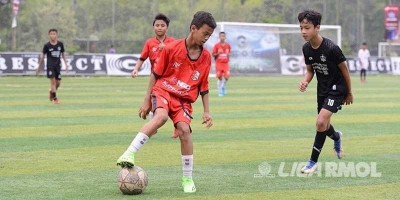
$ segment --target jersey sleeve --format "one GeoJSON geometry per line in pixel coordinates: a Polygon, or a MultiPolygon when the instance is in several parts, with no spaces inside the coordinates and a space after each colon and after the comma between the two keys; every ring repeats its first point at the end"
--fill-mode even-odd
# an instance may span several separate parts
{"type": "Polygon", "coordinates": [[[164,48],[158,56],[155,63],[153,70],[153,73],[157,79],[163,75],[167,68],[169,63],[169,55],[170,49],[168,48],[164,48]]]}
{"type": "Polygon", "coordinates": [[[213,54],[219,53],[217,52],[218,46],[218,44],[215,44],[212,51],[212,55],[213,54]]]}
{"type": "Polygon", "coordinates": [[[201,84],[199,90],[200,95],[202,95],[202,96],[209,93],[209,86],[208,79],[209,73],[211,66],[211,58],[209,52],[207,52],[207,57],[205,61],[206,69],[204,76],[203,76],[201,84]]]}
{"type": "Polygon", "coordinates": [[[311,63],[312,65],[311,60],[307,59],[308,54],[307,56],[307,50],[306,46],[303,46],[302,50],[304,59],[306,65],[311,65],[311,63]]]}
{"type": "Polygon", "coordinates": [[[60,52],[63,53],[65,52],[64,44],[62,43],[61,42],[61,47],[60,52]]]}
{"type": "Polygon", "coordinates": [[[46,44],[43,46],[42,52],[43,54],[47,54],[48,52],[48,48],[46,44]]]}
{"type": "Polygon", "coordinates": [[[335,45],[332,50],[332,52],[334,59],[335,64],[339,64],[345,61],[346,61],[346,57],[343,54],[340,48],[338,47],[340,46],[335,45]]]}
{"type": "Polygon", "coordinates": [[[149,41],[146,41],[141,53],[140,58],[138,58],[142,61],[145,61],[149,56],[149,41]]]}

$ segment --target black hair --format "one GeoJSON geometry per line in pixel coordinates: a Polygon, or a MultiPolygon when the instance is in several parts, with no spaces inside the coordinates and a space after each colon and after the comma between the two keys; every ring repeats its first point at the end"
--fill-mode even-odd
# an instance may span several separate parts
{"type": "Polygon", "coordinates": [[[153,22],[153,27],[155,23],[157,20],[163,20],[166,24],[168,28],[170,20],[166,15],[165,15],[161,13],[160,13],[156,15],[153,22]]]}
{"type": "Polygon", "coordinates": [[[211,13],[203,11],[199,11],[197,12],[196,12],[191,23],[190,28],[193,24],[194,25],[198,28],[200,28],[205,24],[212,28],[213,29],[215,29],[217,25],[211,13]]]}
{"type": "Polygon", "coordinates": [[[313,10],[304,10],[304,11],[298,14],[298,20],[300,23],[305,19],[309,22],[310,22],[315,26],[317,26],[321,24],[321,20],[322,16],[320,13],[313,10]]]}
{"type": "Polygon", "coordinates": [[[367,44],[368,43],[364,42],[361,44],[366,46],[367,44]]]}
{"type": "Polygon", "coordinates": [[[225,35],[227,34],[223,31],[222,31],[218,34],[225,34],[225,35]]]}
{"type": "Polygon", "coordinates": [[[52,29],[49,29],[48,33],[53,32],[59,33],[58,32],[58,30],[54,28],[50,28],[52,29]]]}

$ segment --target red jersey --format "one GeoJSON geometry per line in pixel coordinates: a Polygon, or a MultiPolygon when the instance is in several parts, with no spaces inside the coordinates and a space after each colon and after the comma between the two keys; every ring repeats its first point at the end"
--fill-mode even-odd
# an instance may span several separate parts
{"type": "Polygon", "coordinates": [[[228,43],[220,44],[222,43],[218,43],[214,46],[212,54],[215,54],[219,53],[216,59],[216,62],[219,63],[228,63],[229,61],[229,54],[231,51],[231,47],[228,43]]]}
{"type": "Polygon", "coordinates": [[[179,39],[167,45],[160,54],[154,67],[153,72],[157,80],[153,88],[159,88],[163,90],[168,91],[171,95],[189,102],[192,103],[196,100],[199,94],[203,95],[208,93],[208,79],[211,63],[211,55],[204,47],[197,60],[192,60],[189,58],[185,39],[179,39]]]}
{"type": "MultiPolygon", "coordinates": [[[[153,38],[150,38],[146,41],[141,53],[140,60],[144,61],[148,58],[149,58],[151,65],[152,69],[153,67],[155,62],[158,54],[161,52],[161,49],[159,49],[159,45],[162,43],[155,37],[151,37],[153,38]]],[[[166,45],[171,42],[175,40],[173,37],[171,37],[167,36],[164,40],[163,43],[166,45]]]]}

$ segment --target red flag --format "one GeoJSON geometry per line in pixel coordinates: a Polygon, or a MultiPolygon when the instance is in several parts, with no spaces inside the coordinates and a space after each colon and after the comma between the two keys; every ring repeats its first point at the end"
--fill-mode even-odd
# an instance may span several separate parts
{"type": "Polygon", "coordinates": [[[13,0],[13,11],[14,15],[17,15],[19,10],[19,8],[20,0],[13,0]]]}

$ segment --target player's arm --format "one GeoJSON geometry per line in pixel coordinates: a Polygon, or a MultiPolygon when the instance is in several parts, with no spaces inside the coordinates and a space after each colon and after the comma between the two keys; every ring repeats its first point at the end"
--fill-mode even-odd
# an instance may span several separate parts
{"type": "Polygon", "coordinates": [[[213,125],[212,122],[212,118],[209,111],[209,94],[207,90],[207,93],[203,94],[201,94],[203,106],[204,111],[203,114],[202,118],[203,122],[202,123],[206,125],[207,128],[209,128],[213,125]]]}
{"type": "Polygon", "coordinates": [[[132,72],[131,73],[132,78],[134,78],[138,76],[138,72],[142,66],[144,62],[145,61],[140,58],[136,63],[136,64],[132,72]]]}
{"type": "Polygon", "coordinates": [[[65,55],[65,53],[63,52],[61,53],[62,57],[62,58],[66,67],[66,70],[65,70],[68,74],[68,68],[67,61],[65,55]]]}
{"type": "Polygon", "coordinates": [[[131,73],[132,78],[134,78],[138,76],[138,72],[142,66],[144,62],[149,56],[149,45],[147,40],[142,50],[140,57],[131,73]]]}
{"type": "Polygon", "coordinates": [[[40,71],[40,69],[44,62],[44,58],[45,54],[43,52],[40,56],[40,57],[37,69],[36,70],[36,75],[38,75],[40,71]]]}
{"type": "Polygon", "coordinates": [[[343,102],[343,104],[348,105],[352,104],[353,102],[353,98],[351,86],[351,80],[349,71],[347,65],[346,61],[343,61],[338,65],[341,72],[346,83],[347,91],[347,93],[343,102]]]}
{"type": "Polygon", "coordinates": [[[139,117],[145,119],[146,119],[147,114],[150,112],[151,106],[151,95],[152,89],[155,84],[156,80],[155,75],[152,73],[151,72],[147,91],[145,96],[144,101],[142,105],[139,110],[139,117]]]}
{"type": "Polygon", "coordinates": [[[213,48],[212,55],[214,58],[216,60],[219,54],[217,47],[217,46],[216,44],[213,48]]]}
{"type": "Polygon", "coordinates": [[[306,70],[305,74],[304,79],[299,82],[299,90],[302,92],[306,91],[306,89],[313,78],[314,74],[314,71],[311,65],[306,65],[306,70]]]}

